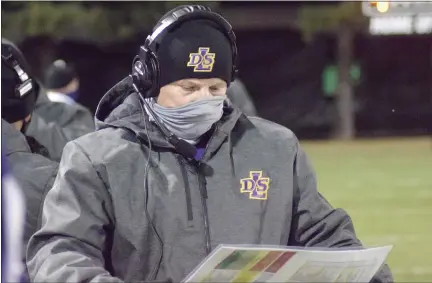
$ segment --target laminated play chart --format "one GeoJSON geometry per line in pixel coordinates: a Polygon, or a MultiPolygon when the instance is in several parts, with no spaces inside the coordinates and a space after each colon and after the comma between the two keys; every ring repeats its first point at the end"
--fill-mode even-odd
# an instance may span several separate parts
{"type": "Polygon", "coordinates": [[[236,282],[240,283],[255,282],[369,282],[383,264],[392,248],[391,246],[368,248],[339,248],[329,249],[295,248],[275,246],[229,245],[220,245],[193,271],[187,276],[183,282],[236,282]]]}

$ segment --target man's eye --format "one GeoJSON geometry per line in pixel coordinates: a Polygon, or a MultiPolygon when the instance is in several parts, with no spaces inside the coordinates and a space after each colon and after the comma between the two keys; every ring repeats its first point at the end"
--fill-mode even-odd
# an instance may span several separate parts
{"type": "Polygon", "coordinates": [[[182,86],[183,90],[190,92],[195,91],[196,88],[192,86],[183,86],[183,88],[182,86]]]}

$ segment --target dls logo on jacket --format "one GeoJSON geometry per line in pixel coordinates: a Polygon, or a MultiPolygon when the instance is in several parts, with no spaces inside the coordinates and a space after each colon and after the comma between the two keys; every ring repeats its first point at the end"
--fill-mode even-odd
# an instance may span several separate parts
{"type": "Polygon", "coordinates": [[[243,193],[249,193],[249,199],[266,200],[267,198],[270,180],[270,178],[266,178],[261,176],[263,175],[262,171],[250,171],[249,176],[251,177],[247,178],[244,178],[240,180],[241,187],[240,192],[243,193]]]}
{"type": "Polygon", "coordinates": [[[187,64],[188,67],[194,67],[194,72],[211,72],[213,68],[213,66],[215,62],[215,53],[210,53],[210,48],[206,47],[199,47],[199,49],[197,53],[190,53],[189,56],[189,61],[187,64]]]}

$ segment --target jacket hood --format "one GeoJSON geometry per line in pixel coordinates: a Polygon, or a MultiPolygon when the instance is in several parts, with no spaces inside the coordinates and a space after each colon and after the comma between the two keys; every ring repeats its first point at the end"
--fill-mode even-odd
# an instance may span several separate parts
{"type": "MultiPolygon", "coordinates": [[[[98,105],[95,116],[96,126],[96,130],[99,130],[110,127],[127,129],[132,132],[138,137],[148,142],[149,139],[155,146],[173,149],[173,146],[168,142],[163,134],[156,125],[149,121],[149,117],[144,108],[138,94],[135,91],[132,85],[132,79],[128,76],[118,83],[104,95],[98,105]]],[[[240,111],[232,105],[227,98],[224,103],[224,113],[221,119],[217,124],[220,131],[217,131],[228,135],[231,131],[241,115],[240,111]]]]}
{"type": "Polygon", "coordinates": [[[30,148],[25,137],[21,132],[17,130],[9,123],[2,119],[1,121],[2,133],[2,148],[4,151],[6,156],[11,154],[15,152],[31,152],[30,148]]]}

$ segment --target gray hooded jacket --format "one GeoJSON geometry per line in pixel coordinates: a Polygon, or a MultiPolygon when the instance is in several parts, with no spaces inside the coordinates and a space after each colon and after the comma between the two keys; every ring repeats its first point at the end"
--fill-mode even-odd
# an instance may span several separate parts
{"type": "Polygon", "coordinates": [[[40,88],[33,115],[26,131],[26,134],[33,137],[49,150],[51,160],[59,161],[61,157],[63,149],[66,143],[79,137],[95,130],[95,125],[93,117],[89,110],[80,105],[68,105],[63,103],[51,102],[46,95],[45,90],[40,88]]]}
{"type": "Polygon", "coordinates": [[[24,243],[26,245],[32,234],[40,228],[43,202],[47,192],[52,188],[58,169],[58,163],[52,161],[37,153],[32,153],[28,143],[24,135],[20,132],[16,130],[13,126],[2,119],[2,147],[8,162],[11,167],[11,171],[21,188],[25,197],[26,211],[26,218],[24,234],[24,243]]]}
{"type": "MultiPolygon", "coordinates": [[[[314,173],[294,134],[284,127],[259,118],[246,118],[227,104],[222,118],[209,141],[201,163],[192,163],[176,153],[153,124],[149,123],[139,104],[138,94],[131,93],[129,82],[126,78],[102,98],[96,114],[98,131],[68,143],[65,147],[58,176],[52,190],[48,193],[44,207],[43,226],[31,239],[27,251],[28,269],[33,282],[130,282],[154,280],[180,282],[207,254],[207,246],[215,247],[219,244],[254,244],[329,247],[361,246],[360,241],[356,238],[350,217],[342,210],[332,208],[317,191],[314,173]],[[252,182],[251,176],[259,177],[254,190],[251,186],[241,187],[241,179],[252,182]]],[[[389,268],[385,267],[376,277],[376,282],[392,282],[389,268]]]]}

